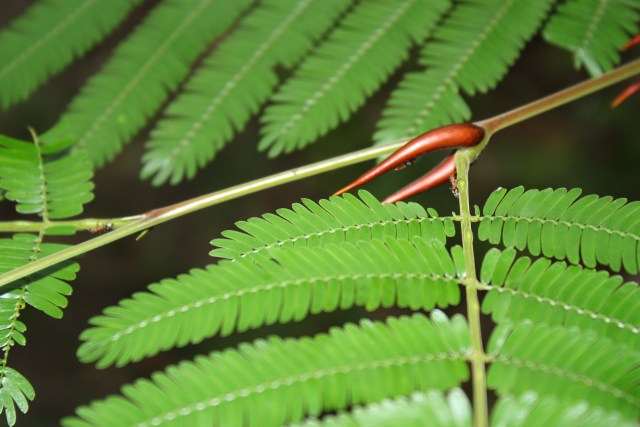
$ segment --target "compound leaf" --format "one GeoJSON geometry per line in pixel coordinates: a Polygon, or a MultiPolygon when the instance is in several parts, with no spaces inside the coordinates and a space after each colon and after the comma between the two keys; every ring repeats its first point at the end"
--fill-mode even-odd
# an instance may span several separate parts
{"type": "Polygon", "coordinates": [[[544,19],[552,2],[548,0],[534,2],[511,0],[466,0],[458,3],[444,21],[434,32],[433,37],[421,50],[420,63],[426,68],[421,71],[407,73],[391,96],[382,118],[377,125],[378,129],[374,137],[376,143],[387,143],[409,138],[433,128],[450,123],[468,120],[472,114],[459,93],[460,88],[469,95],[490,90],[503,78],[509,67],[518,57],[525,43],[533,36],[544,19]]]}
{"type": "Polygon", "coordinates": [[[12,21],[8,27],[0,32],[0,103],[4,109],[25,98],[50,77],[66,67],[75,59],[83,54],[100,41],[117,25],[123,20],[131,9],[141,2],[141,0],[112,0],[107,2],[98,0],[44,0],[34,4],[24,14],[12,21]]]}
{"type": "Polygon", "coordinates": [[[307,146],[345,120],[373,94],[408,55],[410,48],[424,39],[448,6],[448,0],[369,0],[356,6],[322,44],[315,49],[296,71],[272,97],[273,104],[268,106],[261,120],[263,124],[263,136],[259,144],[260,150],[267,150],[271,157],[307,146]]]}
{"type": "Polygon", "coordinates": [[[606,271],[597,271],[573,265],[568,267],[565,262],[553,262],[545,258],[532,261],[526,257],[516,258],[514,249],[508,249],[502,252],[492,248],[485,257],[481,271],[482,282],[491,289],[483,300],[482,308],[485,313],[490,313],[494,321],[501,323],[509,320],[516,322],[527,319],[537,323],[579,328],[584,331],[592,330],[616,343],[625,344],[636,350],[640,349],[640,290],[637,284],[632,282],[623,283],[621,276],[610,276],[606,271]]]}
{"type": "Polygon", "coordinates": [[[413,203],[383,204],[367,191],[359,191],[359,199],[350,194],[346,194],[342,197],[333,197],[316,202],[306,199],[293,205],[291,209],[278,209],[277,215],[269,214],[236,223],[241,231],[231,230],[221,233],[226,238],[218,238],[210,242],[218,248],[211,251],[210,255],[223,258],[234,259],[261,253],[275,247],[306,246],[318,246],[346,241],[355,242],[360,240],[381,239],[386,237],[410,239],[418,235],[426,239],[435,239],[443,243],[456,232],[453,220],[449,217],[439,217],[433,209],[430,214],[419,204],[413,203]]]}
{"type": "Polygon", "coordinates": [[[98,167],[113,159],[123,146],[136,132],[140,130],[189,72],[191,63],[200,55],[210,42],[223,33],[248,4],[248,0],[229,1],[217,0],[167,0],[156,6],[131,35],[119,44],[112,56],[99,72],[86,83],[57,124],[43,136],[44,143],[52,143],[69,135],[73,136],[77,148],[86,150],[94,166],[98,167]]]}
{"type": "Polygon", "coordinates": [[[165,110],[164,117],[152,131],[143,160],[145,164],[141,173],[143,178],[153,177],[153,185],[159,185],[167,181],[176,184],[187,178],[193,178],[198,170],[211,161],[217,152],[241,130],[274,90],[278,80],[275,66],[293,67],[326,31],[349,4],[350,0],[269,0],[261,3],[240,23],[238,28],[211,54],[185,84],[183,91],[165,110]]]}
{"type": "Polygon", "coordinates": [[[342,328],[333,328],[328,335],[293,340],[274,337],[220,353],[216,353],[174,366],[153,375],[151,380],[141,380],[122,389],[123,396],[113,396],[77,410],[77,417],[63,420],[63,425],[71,427],[90,426],[135,425],[146,426],[168,423],[187,425],[276,426],[301,420],[305,414],[317,415],[326,410],[339,410],[353,404],[365,404],[430,388],[445,389],[457,386],[469,376],[464,358],[469,348],[469,335],[467,321],[459,315],[449,319],[441,312],[435,310],[429,319],[419,313],[411,317],[391,318],[385,323],[363,320],[359,326],[349,324],[342,328]],[[272,404],[287,401],[286,405],[272,404]]]}
{"type": "Polygon", "coordinates": [[[215,334],[227,335],[234,331],[243,331],[278,322],[298,321],[311,314],[363,305],[367,310],[394,306],[427,310],[459,303],[460,297],[455,265],[442,243],[417,238],[412,241],[387,239],[360,242],[357,246],[349,242],[319,247],[276,248],[269,251],[270,257],[224,261],[205,270],[194,269],[190,273],[149,286],[149,292],[139,292],[91,320],[92,327],[81,334],[82,344],[78,351],[79,358],[85,362],[98,361],[99,367],[135,361],[169,348],[198,342],[215,334]]]}
{"type": "Polygon", "coordinates": [[[573,53],[576,68],[584,66],[593,77],[611,69],[620,62],[619,48],[626,44],[630,38],[640,32],[640,3],[634,0],[570,0],[560,5],[557,12],[552,18],[544,30],[543,34],[546,40],[573,53]]]}
{"type": "Polygon", "coordinates": [[[508,191],[501,189],[495,191],[488,199],[483,210],[483,216],[478,231],[478,238],[496,244],[501,241],[506,246],[522,250],[526,249],[536,256],[541,254],[548,258],[565,259],[574,264],[581,263],[590,268],[594,267],[598,264],[605,265],[617,272],[623,269],[631,274],[638,274],[640,262],[640,202],[635,201],[628,203],[624,198],[616,199],[591,195],[579,197],[581,192],[578,188],[569,191],[565,189],[525,190],[521,186],[508,191]]]}

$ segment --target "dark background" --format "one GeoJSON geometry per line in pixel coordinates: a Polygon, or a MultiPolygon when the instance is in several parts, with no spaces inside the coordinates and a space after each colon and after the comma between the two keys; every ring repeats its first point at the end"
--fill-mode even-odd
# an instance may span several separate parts
{"type": "MultiPolygon", "coordinates": [[[[89,318],[151,283],[216,261],[207,255],[211,248],[209,241],[241,220],[287,206],[303,197],[322,199],[363,172],[370,164],[358,165],[287,185],[219,205],[158,226],[139,242],[130,237],[80,257],[80,276],[73,282],[74,292],[62,320],[55,320],[31,308],[24,311],[21,318],[27,325],[28,346],[12,349],[9,364],[28,378],[37,392],[27,415],[18,416],[18,425],[52,425],[80,405],[118,391],[123,384],[197,354],[272,334],[284,336],[316,333],[366,314],[360,309],[310,317],[301,323],[271,327],[226,338],[214,337],[199,345],[162,353],[155,357],[117,369],[96,370],[94,366],[80,363],[75,356],[80,332],[85,329],[89,318]]],[[[494,188],[522,185],[528,188],[581,187],[587,193],[640,199],[636,168],[640,152],[638,129],[640,97],[632,99],[614,111],[608,105],[623,86],[618,85],[517,125],[498,134],[471,170],[473,203],[480,204],[494,188]]],[[[306,150],[271,161],[254,149],[260,133],[255,119],[195,180],[178,185],[154,188],[139,179],[140,160],[149,128],[140,132],[133,142],[127,145],[118,160],[95,172],[95,200],[86,207],[84,217],[110,218],[137,214],[256,178],[368,146],[378,118],[391,88],[403,72],[416,66],[410,61],[345,125],[338,128],[306,150]]],[[[545,43],[539,37],[530,42],[506,79],[491,93],[468,99],[477,121],[508,110],[587,78],[586,72],[574,70],[571,55],[545,43]]],[[[28,140],[27,125],[42,133],[53,125],[86,79],[100,68],[120,39],[136,25],[155,1],[146,1],[107,40],[35,92],[28,100],[0,113],[0,133],[28,140]]],[[[365,187],[381,198],[420,175],[441,159],[436,153],[408,170],[385,177],[365,187]]],[[[445,214],[457,209],[457,201],[444,186],[412,199],[445,214]]],[[[0,9],[0,29],[27,8],[33,1],[3,0],[0,9]]],[[[11,204],[0,204],[0,220],[14,218],[11,204]]],[[[383,318],[388,311],[367,314],[368,317],[383,318]]],[[[75,240],[89,238],[88,233],[80,233],[75,240]]]]}

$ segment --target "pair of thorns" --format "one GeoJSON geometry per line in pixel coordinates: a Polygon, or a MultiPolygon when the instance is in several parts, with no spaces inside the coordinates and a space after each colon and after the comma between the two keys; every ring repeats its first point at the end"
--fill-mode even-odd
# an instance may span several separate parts
{"type": "MultiPolygon", "coordinates": [[[[339,195],[368,182],[389,171],[401,169],[412,163],[419,157],[429,152],[440,149],[453,149],[468,148],[480,143],[484,137],[486,131],[481,126],[474,124],[455,124],[434,129],[414,138],[379,164],[362,175],[353,182],[334,194],[339,195]]],[[[382,203],[395,203],[439,185],[449,180],[454,184],[456,171],[455,166],[455,152],[448,156],[438,165],[424,176],[386,198],[382,203]]],[[[640,90],[640,80],[626,88],[612,103],[612,107],[615,107],[640,90]]],[[[620,49],[625,51],[632,46],[640,44],[640,34],[620,49]]],[[[455,185],[453,185],[455,194],[455,185]]]]}

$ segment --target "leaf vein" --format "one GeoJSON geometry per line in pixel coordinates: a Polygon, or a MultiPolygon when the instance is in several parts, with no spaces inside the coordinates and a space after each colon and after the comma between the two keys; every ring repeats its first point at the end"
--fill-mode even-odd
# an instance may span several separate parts
{"type": "Polygon", "coordinates": [[[106,341],[113,343],[146,327],[150,324],[157,323],[181,313],[232,298],[237,298],[249,294],[256,294],[263,291],[268,291],[279,288],[283,289],[292,286],[325,282],[333,280],[383,279],[412,279],[436,281],[437,280],[444,280],[448,283],[458,283],[456,279],[443,277],[439,275],[420,273],[370,273],[362,274],[355,273],[351,274],[342,274],[271,282],[249,288],[239,289],[222,294],[197,300],[190,303],[172,309],[162,313],[156,314],[128,327],[120,332],[114,334],[106,341]]]}
{"type": "Polygon", "coordinates": [[[40,48],[44,43],[48,41],[60,32],[66,27],[78,19],[81,14],[85,12],[85,10],[92,6],[98,0],[89,0],[84,2],[81,6],[57,25],[43,37],[35,42],[27,49],[22,52],[10,63],[4,66],[0,71],[0,78],[18,65],[35,50],[40,48]]]}
{"type": "Polygon", "coordinates": [[[339,69],[309,98],[306,101],[299,112],[293,115],[283,126],[279,134],[284,134],[301,120],[304,116],[317,102],[321,98],[330,90],[332,89],[345,73],[349,71],[354,64],[372,48],[375,44],[386,32],[386,30],[396,23],[417,0],[411,0],[406,2],[366,39],[356,52],[351,58],[341,65],[339,69]]]}
{"type": "Polygon", "coordinates": [[[622,399],[635,406],[640,406],[640,400],[621,389],[609,384],[604,383],[595,379],[558,367],[519,358],[503,355],[496,355],[493,362],[498,362],[522,368],[528,369],[534,372],[541,372],[565,378],[584,385],[612,395],[617,398],[622,399]]]}
{"type": "Polygon", "coordinates": [[[278,240],[277,242],[268,244],[255,248],[250,251],[241,253],[240,256],[242,258],[274,248],[283,246],[290,243],[294,243],[300,240],[308,240],[315,237],[319,237],[340,232],[348,232],[354,230],[359,230],[363,228],[372,228],[376,226],[396,225],[403,224],[409,224],[414,222],[419,223],[426,221],[434,222],[437,221],[444,221],[453,217],[446,217],[426,218],[421,218],[396,219],[392,220],[381,220],[377,222],[364,223],[332,228],[316,232],[296,236],[286,239],[278,240]]]}
{"type": "Polygon", "coordinates": [[[433,101],[427,104],[421,110],[417,112],[414,124],[410,127],[405,136],[412,136],[422,125],[427,116],[431,113],[431,109],[449,86],[457,93],[457,88],[454,81],[459,71],[475,52],[480,45],[488,36],[491,31],[498,25],[498,21],[502,18],[514,1],[511,0],[503,5],[499,12],[485,29],[471,44],[465,53],[461,56],[459,60],[453,63],[442,84],[437,89],[433,96],[433,101]]]}
{"type": "Polygon", "coordinates": [[[287,377],[238,390],[233,391],[180,408],[178,408],[137,424],[138,427],[144,427],[162,424],[164,422],[187,416],[194,412],[199,412],[211,408],[219,406],[225,402],[230,402],[240,398],[246,398],[252,395],[262,393],[268,390],[276,390],[280,388],[312,380],[321,379],[325,377],[343,374],[347,375],[357,371],[390,367],[399,367],[444,360],[454,361],[459,360],[464,360],[466,353],[460,352],[441,353],[426,355],[420,355],[373,361],[344,366],[333,367],[287,377]]]}
{"type": "Polygon", "coordinates": [[[247,73],[253,70],[254,66],[268,51],[268,50],[296,19],[301,14],[305,11],[313,0],[306,0],[299,3],[294,10],[273,32],[267,39],[253,54],[250,58],[225,86],[221,92],[210,101],[205,110],[191,126],[187,133],[176,147],[172,151],[163,162],[165,166],[171,164],[170,160],[175,158],[183,148],[189,145],[199,129],[201,128],[204,122],[208,121],[211,116],[222,103],[227,96],[237,87],[237,83],[248,74],[247,73]]]}
{"type": "Polygon", "coordinates": [[[91,126],[77,142],[77,146],[82,146],[86,143],[113,112],[124,100],[129,93],[134,90],[135,86],[141,81],[148,71],[152,70],[154,65],[170,47],[173,42],[182,32],[188,28],[191,23],[200,16],[200,12],[208,6],[213,0],[203,0],[183,22],[178,26],[158,49],[154,53],[151,57],[140,69],[127,84],[124,88],[113,100],[109,105],[95,120],[91,126]]]}
{"type": "Polygon", "coordinates": [[[588,309],[570,304],[564,302],[550,297],[541,296],[536,294],[518,289],[508,288],[484,283],[483,285],[489,290],[494,290],[500,293],[509,293],[513,295],[519,295],[527,299],[534,299],[539,302],[543,302],[553,306],[557,306],[561,307],[567,311],[571,311],[582,316],[588,316],[595,320],[599,320],[607,324],[613,323],[620,328],[629,330],[634,334],[638,334],[640,331],[638,327],[632,324],[616,318],[610,317],[588,309]]]}

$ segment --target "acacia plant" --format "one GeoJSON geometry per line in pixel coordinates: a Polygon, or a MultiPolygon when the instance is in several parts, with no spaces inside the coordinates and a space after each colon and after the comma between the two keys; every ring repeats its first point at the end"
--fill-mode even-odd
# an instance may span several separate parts
{"type": "Polygon", "coordinates": [[[403,425],[479,426],[494,425],[636,425],[640,412],[640,290],[633,280],[640,266],[640,202],[607,196],[581,195],[581,189],[497,189],[479,206],[471,206],[469,170],[497,131],[618,82],[640,73],[640,60],[621,65],[619,49],[640,31],[640,4],[635,0],[330,0],[111,0],[40,0],[0,30],[0,105],[8,110],[104,40],[132,13],[144,14],[131,31],[120,38],[108,59],[82,86],[53,128],[32,130],[32,142],[4,136],[0,140],[0,203],[25,218],[4,217],[0,242],[0,404],[10,425],[16,422],[16,408],[25,413],[36,392],[27,378],[12,367],[16,346],[25,346],[27,326],[20,318],[24,310],[37,309],[56,319],[63,315],[79,265],[72,258],[183,215],[288,182],[390,154],[411,138],[440,126],[472,120],[467,98],[493,89],[520,56],[526,43],[538,35],[551,45],[565,49],[589,78],[576,86],[476,124],[482,136],[456,151],[443,178],[456,171],[459,210],[447,216],[414,202],[382,203],[370,192],[349,193],[317,201],[304,199],[288,208],[237,222],[237,228],[213,237],[212,265],[159,281],[90,319],[77,352],[80,361],[102,367],[127,365],[169,350],[278,323],[298,322],[310,316],[362,307],[383,320],[364,320],[332,328],[328,333],[290,338],[269,337],[187,360],[123,387],[121,394],[86,404],[61,422],[66,426],[239,425],[270,426],[299,423],[308,426],[403,425]],[[350,119],[384,84],[393,86],[368,148],[343,147],[344,154],[137,215],[98,219],[77,217],[93,198],[93,175],[119,155],[125,145],[146,128],[140,176],[154,186],[185,183],[210,164],[257,115],[262,130],[257,149],[274,158],[306,147],[350,119]],[[103,233],[72,245],[66,236],[85,230],[103,233]],[[393,307],[415,313],[398,315],[380,309],[393,307]]]}

